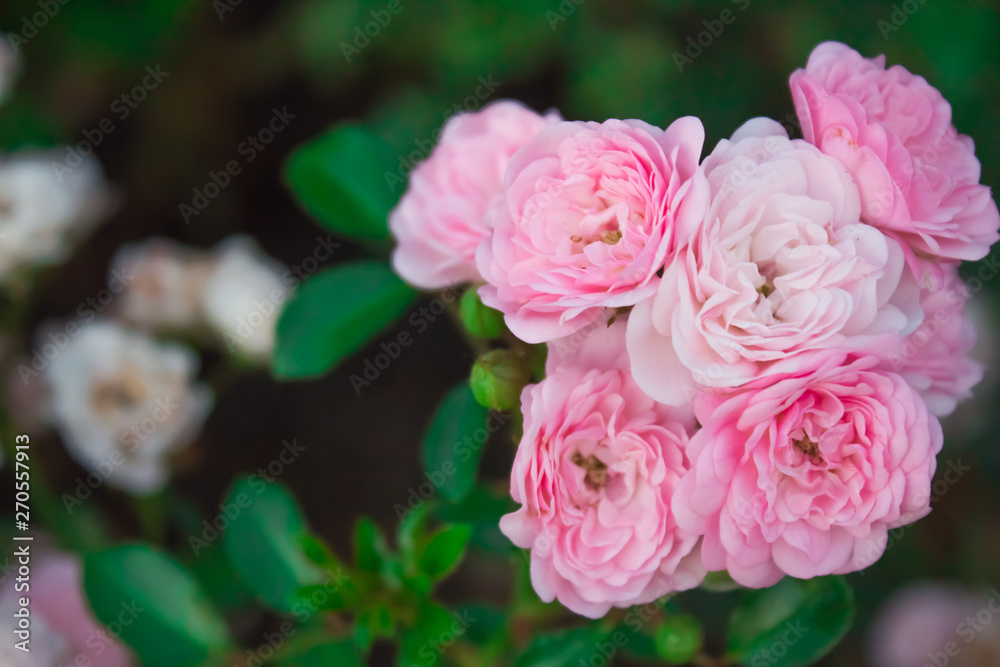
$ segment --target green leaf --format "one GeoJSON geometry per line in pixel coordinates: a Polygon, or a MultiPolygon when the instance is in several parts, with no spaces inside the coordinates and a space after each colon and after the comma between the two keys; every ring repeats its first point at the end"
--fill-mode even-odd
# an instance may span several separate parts
{"type": "Polygon", "coordinates": [[[259,479],[248,478],[236,482],[228,495],[225,506],[226,512],[234,514],[224,535],[224,546],[230,562],[246,586],[268,606],[279,611],[290,612],[301,599],[300,589],[318,584],[323,580],[322,570],[308,559],[302,537],[307,534],[306,524],[295,501],[284,487],[274,483],[264,485],[259,479]]]}
{"type": "Polygon", "coordinates": [[[488,434],[486,426],[487,411],[476,400],[467,384],[463,382],[449,392],[436,410],[423,439],[421,452],[427,478],[448,501],[456,502],[468,495],[475,485],[479,464],[488,434]]]}
{"type": "Polygon", "coordinates": [[[440,580],[445,578],[457,568],[463,557],[470,538],[472,534],[472,527],[465,525],[454,525],[443,529],[434,535],[428,543],[420,558],[420,569],[433,580],[440,580]]]}
{"type": "Polygon", "coordinates": [[[414,509],[407,512],[403,517],[397,531],[397,544],[405,563],[416,565],[420,545],[425,542],[427,527],[432,511],[435,507],[435,502],[424,502],[414,509]]]}
{"type": "Polygon", "coordinates": [[[455,614],[438,604],[424,600],[416,611],[415,622],[412,627],[403,629],[400,638],[400,648],[396,664],[400,667],[410,667],[414,665],[441,664],[440,657],[452,646],[456,639],[461,637],[475,621],[467,615],[455,614]]]}
{"type": "Polygon", "coordinates": [[[392,637],[395,626],[395,622],[392,611],[385,602],[379,601],[358,612],[355,621],[356,625],[364,629],[362,635],[368,645],[376,639],[392,637]]]}
{"type": "Polygon", "coordinates": [[[274,662],[274,667],[363,667],[364,663],[354,642],[349,640],[339,640],[306,649],[300,653],[280,659],[274,662]]]}
{"type": "Polygon", "coordinates": [[[127,545],[87,555],[84,559],[84,587],[93,612],[101,623],[121,628],[121,638],[139,654],[143,664],[153,667],[185,667],[198,665],[209,658],[222,655],[231,648],[226,626],[190,573],[172,558],[146,545],[127,545]]]}
{"type": "Polygon", "coordinates": [[[794,667],[813,664],[832,649],[842,638],[849,628],[854,616],[853,594],[845,579],[839,575],[803,580],[787,577],[771,588],[750,591],[744,595],[731,616],[726,650],[730,656],[746,663],[763,658],[771,664],[786,667],[794,667]]]}
{"type": "Polygon", "coordinates": [[[633,661],[644,663],[654,663],[661,666],[662,662],[656,643],[653,638],[629,624],[620,624],[612,635],[613,640],[617,637],[623,637],[625,642],[623,648],[623,654],[633,661]]]}
{"type": "Polygon", "coordinates": [[[302,208],[323,226],[342,235],[366,239],[382,240],[388,237],[387,215],[402,193],[394,157],[390,148],[381,139],[357,126],[340,125],[296,149],[290,156],[285,167],[285,182],[302,208]]]}
{"type": "Polygon", "coordinates": [[[483,604],[464,605],[457,612],[459,616],[469,622],[467,637],[468,641],[480,645],[485,645],[503,640],[506,630],[508,618],[508,612],[506,608],[491,606],[483,604]]]}
{"type": "MultiPolygon", "coordinates": [[[[234,570],[223,548],[209,548],[203,550],[188,562],[188,566],[204,592],[223,613],[238,612],[254,604],[253,594],[234,570]]],[[[198,530],[204,529],[199,525],[198,530]]]]}
{"type": "Polygon", "coordinates": [[[458,503],[443,505],[439,513],[440,518],[447,523],[467,523],[474,527],[471,544],[502,556],[506,556],[511,553],[512,545],[510,541],[499,529],[499,522],[501,517],[516,510],[517,506],[510,497],[509,492],[495,492],[482,486],[478,486],[458,503]]]}
{"type": "Polygon", "coordinates": [[[305,555],[309,561],[320,567],[326,568],[339,566],[339,561],[330,548],[322,538],[308,533],[300,536],[299,541],[305,555]]]}
{"type": "Polygon", "coordinates": [[[330,370],[348,356],[357,352],[372,338],[384,330],[403,314],[415,298],[415,292],[399,279],[385,263],[374,261],[361,261],[342,265],[320,272],[301,285],[283,311],[277,324],[273,371],[280,378],[293,379],[320,375],[330,370]]]}
{"type": "Polygon", "coordinates": [[[383,570],[385,563],[391,556],[384,536],[373,520],[367,517],[361,517],[356,524],[354,538],[354,548],[357,566],[362,572],[377,573],[383,570]]]}
{"type": "Polygon", "coordinates": [[[606,661],[598,649],[607,636],[595,628],[589,626],[555,632],[537,636],[529,648],[515,661],[515,667],[563,667],[580,663],[591,664],[591,660],[597,655],[606,661]]]}

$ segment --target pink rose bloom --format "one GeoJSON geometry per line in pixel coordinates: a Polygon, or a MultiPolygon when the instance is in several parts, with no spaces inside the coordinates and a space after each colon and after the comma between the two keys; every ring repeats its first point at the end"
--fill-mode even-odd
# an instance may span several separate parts
{"type": "Polygon", "coordinates": [[[693,464],[676,491],[671,506],[681,529],[704,534],[702,557],[708,571],[727,569],[735,581],[749,587],[768,587],[787,575],[803,579],[864,569],[879,559],[886,547],[889,529],[911,523],[930,512],[931,483],[942,442],[942,429],[920,397],[899,375],[874,370],[877,358],[833,355],[814,372],[788,376],[771,384],[758,383],[726,396],[702,394],[694,406],[702,429],[692,437],[687,451],[693,464]]]}
{"type": "Polygon", "coordinates": [[[843,43],[825,42],[814,48],[805,70],[796,70],[789,81],[805,139],[844,162],[860,188],[864,221],[903,241],[912,270],[921,282],[941,279],[935,264],[940,261],[977,260],[987,255],[989,246],[999,239],[1000,215],[989,188],[980,184],[980,166],[971,137],[956,134],[949,104],[926,80],[897,65],[885,70],[885,56],[867,60],[843,43]]]}
{"type": "MultiPolygon", "coordinates": [[[[0,664],[10,667],[59,667],[63,665],[89,664],[104,667],[131,667],[134,663],[131,655],[126,648],[95,620],[86,601],[82,581],[82,566],[77,557],[63,553],[49,552],[40,557],[32,573],[31,588],[32,633],[31,652],[27,653],[13,649],[13,638],[0,644],[0,664]]],[[[4,592],[0,597],[0,611],[7,623],[12,623],[20,595],[10,587],[4,587],[4,592]]]]}
{"type": "Polygon", "coordinates": [[[641,391],[629,375],[621,324],[610,328],[601,325],[574,352],[568,347],[553,350],[547,365],[548,376],[541,383],[526,387],[522,395],[525,426],[512,473],[512,497],[523,507],[501,519],[500,528],[518,547],[531,549],[531,581],[542,601],[557,599],[574,612],[593,618],[604,616],[611,608],[649,602],[673,591],[690,589],[700,584],[704,575],[697,549],[698,537],[677,528],[670,509],[671,496],[688,466],[684,451],[692,421],[690,411],[675,411],[654,402],[641,391]]]}
{"type": "Polygon", "coordinates": [[[969,290],[959,276],[955,265],[943,266],[944,282],[940,288],[925,288],[920,301],[926,316],[919,328],[907,337],[903,345],[889,356],[887,367],[903,376],[922,396],[933,414],[943,417],[953,413],[959,401],[972,397],[971,389],[983,379],[984,366],[968,356],[976,341],[976,331],[973,322],[963,314],[969,290]]]}
{"type": "Polygon", "coordinates": [[[635,306],[628,321],[628,344],[635,380],[653,399],[673,405],[688,401],[699,387],[732,388],[762,377],[797,371],[828,358],[830,349],[853,346],[887,350],[920,323],[919,289],[907,272],[901,246],[872,226],[859,222],[859,192],[843,165],[802,140],[790,140],[777,122],[762,118],[749,121],[728,140],[722,140],[702,164],[711,189],[711,204],[703,222],[664,273],[655,297],[635,306]]]}
{"type": "Polygon", "coordinates": [[[676,121],[665,131],[637,120],[594,122],[560,122],[545,129],[511,159],[505,179],[504,200],[489,213],[494,217],[494,235],[480,245],[476,263],[487,284],[479,289],[485,304],[502,311],[510,330],[524,341],[536,343],[566,336],[602,316],[604,309],[630,306],[652,294],[658,281],[657,273],[672,256],[678,244],[703,216],[708,191],[697,168],[705,134],[699,119],[686,117],[676,121]]]}
{"type": "Polygon", "coordinates": [[[551,112],[544,117],[514,101],[499,101],[486,106],[479,112],[456,114],[445,124],[439,141],[428,157],[411,172],[407,190],[389,217],[389,226],[398,243],[392,258],[394,270],[407,281],[422,288],[435,289],[462,282],[481,280],[475,265],[476,247],[490,233],[484,217],[488,208],[503,196],[504,173],[511,155],[535,136],[545,126],[560,119],[557,113],[551,112]]]}

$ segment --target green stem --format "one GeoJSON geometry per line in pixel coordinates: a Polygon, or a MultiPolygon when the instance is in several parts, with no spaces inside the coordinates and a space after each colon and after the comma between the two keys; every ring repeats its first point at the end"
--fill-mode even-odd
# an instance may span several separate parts
{"type": "Polygon", "coordinates": [[[166,492],[160,492],[150,496],[137,496],[132,499],[134,511],[143,535],[146,540],[155,544],[162,544],[165,540],[167,529],[166,492]]]}

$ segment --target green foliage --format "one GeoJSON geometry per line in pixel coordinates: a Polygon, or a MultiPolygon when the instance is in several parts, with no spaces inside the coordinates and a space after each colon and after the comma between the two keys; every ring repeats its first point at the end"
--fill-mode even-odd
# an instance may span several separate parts
{"type": "Polygon", "coordinates": [[[224,546],[230,562],[246,586],[265,604],[278,611],[292,612],[301,602],[300,588],[318,584],[323,578],[323,572],[307,555],[303,539],[308,534],[306,524],[295,501],[283,487],[276,483],[265,484],[259,479],[242,479],[234,484],[225,502],[226,511],[233,514],[224,535],[224,546]]]}
{"type": "Polygon", "coordinates": [[[440,656],[462,631],[461,624],[455,629],[456,620],[449,610],[438,604],[431,602],[426,602],[419,605],[414,622],[411,626],[403,629],[400,638],[400,649],[396,664],[400,667],[409,667],[415,664],[436,664],[440,656]]]}
{"type": "Polygon", "coordinates": [[[431,538],[420,557],[420,569],[433,580],[444,579],[456,569],[463,557],[473,530],[469,526],[456,525],[444,528],[431,538]]]}
{"type": "Polygon", "coordinates": [[[274,663],[274,667],[363,667],[364,662],[355,643],[349,640],[336,640],[328,643],[307,647],[303,650],[292,655],[287,655],[274,663]]]}
{"type": "Polygon", "coordinates": [[[121,638],[141,656],[144,664],[154,667],[194,667],[211,658],[220,656],[231,648],[226,626],[191,574],[172,558],[146,545],[125,545],[86,556],[84,560],[84,587],[90,604],[99,622],[121,628],[121,638]]]}
{"type": "Polygon", "coordinates": [[[401,192],[394,193],[385,175],[395,173],[396,167],[391,150],[381,139],[357,126],[341,124],[300,147],[289,157],[285,171],[286,183],[303,209],[324,227],[345,236],[373,240],[388,239],[387,215],[401,192]]]}
{"type": "Polygon", "coordinates": [[[282,313],[276,329],[276,346],[272,369],[279,378],[296,379],[320,375],[330,370],[348,356],[358,351],[372,338],[384,330],[405,312],[416,294],[398,278],[385,263],[374,261],[359,261],[323,271],[301,285],[282,313]]]}
{"type": "Polygon", "coordinates": [[[812,664],[831,650],[841,639],[850,627],[854,614],[853,592],[842,576],[828,576],[807,580],[801,580],[787,577],[771,588],[750,591],[746,593],[730,619],[727,644],[727,654],[749,664],[756,656],[762,656],[772,664],[789,667],[812,664]]]}
{"type": "Polygon", "coordinates": [[[474,336],[486,339],[494,339],[502,337],[506,329],[502,313],[483,304],[475,288],[471,287],[463,293],[460,302],[460,316],[463,324],[468,332],[474,336]]]}
{"type": "Polygon", "coordinates": [[[463,382],[451,390],[438,407],[429,425],[422,441],[421,454],[427,478],[444,498],[453,502],[458,501],[468,495],[475,485],[479,463],[486,443],[484,437],[487,412],[476,400],[468,386],[463,382]]]}
{"type": "Polygon", "coordinates": [[[370,573],[380,573],[385,569],[390,557],[390,552],[384,536],[381,531],[372,519],[363,517],[357,521],[354,537],[355,563],[361,572],[370,573]]]}
{"type": "Polygon", "coordinates": [[[599,648],[607,635],[592,626],[587,626],[537,635],[527,650],[519,656],[515,662],[515,667],[563,667],[577,664],[581,661],[587,665],[595,655],[600,655],[599,648]]]}

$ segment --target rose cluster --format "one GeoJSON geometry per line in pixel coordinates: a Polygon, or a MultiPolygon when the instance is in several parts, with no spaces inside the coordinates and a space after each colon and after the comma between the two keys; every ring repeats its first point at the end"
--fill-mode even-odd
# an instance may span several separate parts
{"type": "Polygon", "coordinates": [[[540,597],[592,617],[699,585],[707,571],[725,571],[744,587],[768,587],[786,575],[805,578],[865,569],[883,555],[889,531],[927,515],[942,432],[938,417],[948,415],[982,377],[983,367],[968,357],[976,334],[963,309],[969,295],[957,272],[960,261],[982,259],[999,237],[1000,217],[989,188],[982,184],[971,138],[956,133],[947,101],[923,78],[830,41],[819,46],[789,81],[803,138],[792,138],[775,120],[752,118],[703,158],[704,128],[696,117],[679,118],[664,130],[638,120],[568,121],[505,100],[449,120],[436,149],[411,175],[408,189],[389,221],[398,242],[394,267],[409,282],[428,289],[471,280],[484,304],[501,312],[511,333],[526,344],[547,344],[546,377],[521,393],[524,427],[511,478],[512,496],[522,507],[502,520],[501,529],[519,547],[531,549],[531,580],[540,597]]]}

